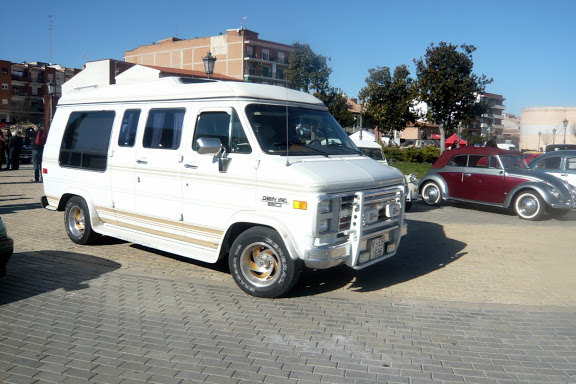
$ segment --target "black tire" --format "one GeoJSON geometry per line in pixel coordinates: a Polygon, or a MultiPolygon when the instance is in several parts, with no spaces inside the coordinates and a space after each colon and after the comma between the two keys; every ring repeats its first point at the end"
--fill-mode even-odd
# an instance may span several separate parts
{"type": "Polygon", "coordinates": [[[541,219],[544,214],[546,205],[540,195],[534,191],[528,190],[520,193],[516,198],[514,202],[514,209],[517,215],[522,219],[535,221],[541,219]]]}
{"type": "Polygon", "coordinates": [[[65,211],[64,220],[66,231],[69,237],[74,243],[84,245],[95,243],[102,236],[96,232],[91,228],[90,213],[85,200],[77,196],[73,197],[67,202],[65,211]]]}
{"type": "Polygon", "coordinates": [[[570,212],[570,209],[555,209],[547,205],[546,205],[545,209],[548,214],[553,218],[560,218],[564,216],[570,212]]]}
{"type": "Polygon", "coordinates": [[[406,201],[405,206],[405,212],[411,211],[410,210],[412,206],[412,201],[406,201]]]}
{"type": "Polygon", "coordinates": [[[422,199],[424,203],[430,206],[434,206],[439,205],[442,199],[442,191],[439,186],[436,182],[431,181],[425,183],[421,191],[422,199]]]}
{"type": "Polygon", "coordinates": [[[229,257],[229,266],[231,274],[240,288],[252,296],[268,298],[280,297],[294,287],[300,276],[302,265],[301,260],[293,260],[289,254],[280,235],[274,230],[263,227],[254,227],[245,231],[238,236],[232,245],[229,257]]]}

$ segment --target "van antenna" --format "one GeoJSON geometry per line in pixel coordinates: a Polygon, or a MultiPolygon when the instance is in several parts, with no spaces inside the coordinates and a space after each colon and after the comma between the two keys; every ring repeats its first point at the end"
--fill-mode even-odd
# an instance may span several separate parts
{"type": "Polygon", "coordinates": [[[289,157],[289,148],[290,144],[289,139],[289,128],[288,107],[288,92],[287,85],[286,83],[285,92],[285,114],[286,142],[286,154],[287,158],[286,162],[286,166],[290,166],[289,157]]]}

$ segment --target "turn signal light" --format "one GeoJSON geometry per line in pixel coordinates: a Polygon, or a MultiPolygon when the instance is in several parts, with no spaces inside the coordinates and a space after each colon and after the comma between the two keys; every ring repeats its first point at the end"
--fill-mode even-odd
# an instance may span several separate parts
{"type": "Polygon", "coordinates": [[[307,202],[303,201],[298,201],[294,200],[293,203],[293,207],[294,209],[307,210],[307,202]]]}

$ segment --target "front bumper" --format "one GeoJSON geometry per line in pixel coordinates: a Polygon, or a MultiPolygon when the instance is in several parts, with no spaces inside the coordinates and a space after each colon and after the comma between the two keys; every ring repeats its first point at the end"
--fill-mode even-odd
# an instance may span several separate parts
{"type": "MultiPolygon", "coordinates": [[[[314,269],[326,269],[345,263],[349,264],[349,262],[352,257],[352,244],[349,240],[343,243],[329,246],[322,246],[313,248],[307,251],[304,261],[306,267],[314,269]]],[[[407,234],[407,224],[403,223],[397,240],[394,244],[394,247],[390,247],[391,251],[389,252],[385,252],[382,256],[364,263],[360,265],[352,266],[355,269],[361,269],[395,255],[398,244],[401,237],[407,234]]],[[[378,233],[379,236],[393,231],[398,228],[396,227],[378,233]]],[[[373,235],[371,238],[378,237],[373,235]]]]}

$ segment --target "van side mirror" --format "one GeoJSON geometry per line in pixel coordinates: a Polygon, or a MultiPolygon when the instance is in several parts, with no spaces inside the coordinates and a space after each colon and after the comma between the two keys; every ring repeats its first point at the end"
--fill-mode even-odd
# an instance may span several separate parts
{"type": "Polygon", "coordinates": [[[202,155],[205,154],[210,154],[218,156],[218,160],[219,170],[220,173],[226,173],[230,163],[232,159],[225,157],[226,151],[222,145],[220,139],[214,138],[201,137],[196,140],[197,148],[197,152],[202,155]]]}
{"type": "Polygon", "coordinates": [[[200,154],[211,154],[216,155],[220,153],[222,146],[220,139],[216,138],[201,137],[196,140],[197,148],[197,152],[200,154]]]}

